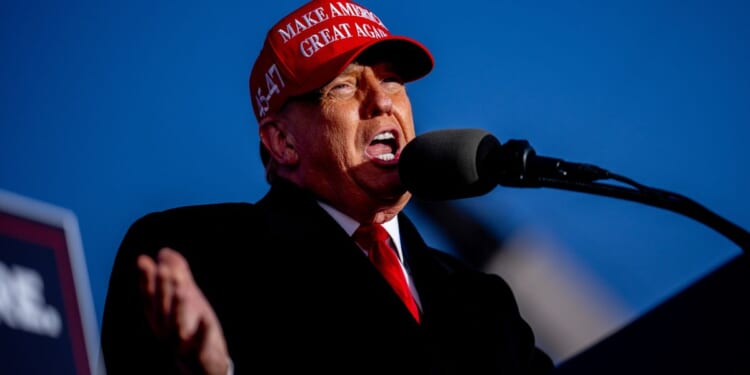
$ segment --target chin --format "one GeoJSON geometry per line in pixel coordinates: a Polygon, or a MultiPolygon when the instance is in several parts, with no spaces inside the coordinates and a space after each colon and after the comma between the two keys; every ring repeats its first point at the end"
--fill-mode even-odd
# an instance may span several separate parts
{"type": "Polygon", "coordinates": [[[406,190],[400,183],[391,187],[388,189],[381,190],[385,193],[380,196],[385,199],[396,204],[400,202],[406,203],[411,197],[411,193],[406,190]]]}

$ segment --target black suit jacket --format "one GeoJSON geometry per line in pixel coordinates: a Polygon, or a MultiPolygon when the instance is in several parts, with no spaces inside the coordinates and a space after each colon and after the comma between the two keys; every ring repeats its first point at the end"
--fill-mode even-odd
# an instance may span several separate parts
{"type": "Polygon", "coordinates": [[[520,315],[510,288],[499,276],[474,271],[449,254],[428,247],[404,213],[399,215],[403,251],[421,299],[423,311],[422,324],[417,324],[386,282],[339,225],[306,193],[288,183],[278,182],[257,204],[229,203],[183,207],[146,215],[133,224],[121,243],[110,278],[101,334],[103,355],[109,374],[172,374],[168,345],[155,339],[148,329],[138,289],[136,258],[141,253],[153,254],[168,245],[186,256],[195,279],[218,314],[237,373],[414,374],[538,374],[551,372],[551,359],[535,347],[532,331],[520,315]]]}

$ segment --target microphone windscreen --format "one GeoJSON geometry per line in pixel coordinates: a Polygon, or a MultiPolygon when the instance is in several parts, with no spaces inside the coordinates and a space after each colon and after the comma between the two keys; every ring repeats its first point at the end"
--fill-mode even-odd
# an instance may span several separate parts
{"type": "Polygon", "coordinates": [[[399,165],[399,173],[402,184],[416,197],[428,200],[446,200],[473,197],[488,193],[498,185],[493,173],[493,162],[501,146],[499,140],[485,130],[468,128],[430,131],[417,136],[406,145],[400,156],[399,165]]]}

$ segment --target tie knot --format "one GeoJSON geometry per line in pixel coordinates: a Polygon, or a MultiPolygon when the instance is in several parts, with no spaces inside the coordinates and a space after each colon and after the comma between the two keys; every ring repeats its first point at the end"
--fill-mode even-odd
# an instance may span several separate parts
{"type": "Polygon", "coordinates": [[[362,246],[369,249],[376,244],[385,242],[389,237],[387,232],[382,225],[378,224],[361,224],[357,229],[353,235],[354,240],[362,246]]]}

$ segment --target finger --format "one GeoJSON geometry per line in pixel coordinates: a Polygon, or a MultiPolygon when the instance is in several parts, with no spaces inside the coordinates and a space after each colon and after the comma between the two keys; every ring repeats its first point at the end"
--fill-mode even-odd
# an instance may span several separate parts
{"type": "Polygon", "coordinates": [[[158,262],[161,264],[168,265],[174,272],[173,276],[175,279],[176,283],[181,283],[187,281],[192,281],[192,274],[187,261],[183,255],[173,249],[166,247],[161,250],[157,255],[158,262]]]}
{"type": "Polygon", "coordinates": [[[162,294],[160,298],[164,315],[164,326],[180,345],[190,340],[197,328],[198,321],[207,303],[194,281],[187,261],[182,254],[170,248],[163,248],[157,255],[158,264],[160,269],[160,289],[162,294]]]}
{"type": "Polygon", "coordinates": [[[166,249],[159,254],[159,262],[170,266],[171,274],[174,289],[173,294],[172,307],[176,333],[181,344],[190,344],[190,342],[196,340],[194,336],[199,326],[200,322],[211,309],[208,302],[198,286],[193,279],[191,270],[185,258],[180,254],[170,249],[166,249]]]}
{"type": "Polygon", "coordinates": [[[176,292],[175,305],[175,327],[179,342],[179,351],[184,354],[190,353],[196,349],[196,345],[201,339],[198,331],[202,321],[205,308],[201,299],[203,298],[195,288],[191,289],[190,285],[182,285],[180,289],[176,292]]]}
{"type": "Polygon", "coordinates": [[[156,264],[150,256],[142,255],[137,258],[137,265],[139,273],[139,289],[141,294],[147,321],[153,332],[158,330],[157,322],[158,320],[158,313],[156,309],[156,264]]]}
{"type": "Polygon", "coordinates": [[[155,293],[155,280],[156,264],[152,258],[147,255],[140,255],[137,259],[137,265],[139,273],[139,283],[140,289],[145,295],[149,296],[153,296],[155,293]]]}
{"type": "Polygon", "coordinates": [[[175,286],[174,273],[170,265],[164,263],[159,261],[156,267],[156,289],[155,298],[156,304],[155,313],[155,319],[160,332],[165,335],[170,333],[174,327],[174,314],[173,307],[175,295],[175,286]]]}

